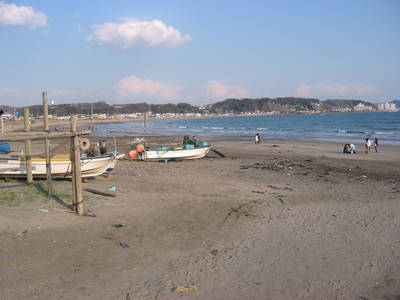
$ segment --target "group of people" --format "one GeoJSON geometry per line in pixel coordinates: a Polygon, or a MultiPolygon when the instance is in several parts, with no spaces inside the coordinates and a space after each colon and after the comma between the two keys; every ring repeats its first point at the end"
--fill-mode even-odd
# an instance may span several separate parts
{"type": "Polygon", "coordinates": [[[375,145],[374,146],[375,151],[377,154],[378,150],[378,140],[376,137],[373,144],[372,143],[371,139],[368,137],[367,139],[366,137],[365,148],[365,153],[369,153],[371,150],[372,145],[375,145]]]}
{"type": "Polygon", "coordinates": [[[195,145],[197,142],[196,136],[194,136],[191,138],[187,135],[185,135],[183,139],[183,143],[181,144],[185,145],[192,144],[190,145],[195,145]]]}
{"type": "Polygon", "coordinates": [[[100,139],[98,143],[91,143],[90,147],[89,149],[85,151],[85,154],[90,157],[95,157],[103,155],[107,153],[106,141],[104,139],[100,139]]]}
{"type": "Polygon", "coordinates": [[[353,144],[345,144],[344,146],[343,153],[353,154],[357,154],[356,153],[355,145],[353,144]]]}
{"type": "MultiPolygon", "coordinates": [[[[375,138],[373,144],[370,138],[368,138],[370,137],[366,138],[365,147],[365,153],[369,153],[371,150],[372,144],[374,147],[374,149],[377,154],[378,150],[378,140],[379,139],[375,138]]],[[[343,149],[343,153],[351,154],[355,154],[356,153],[355,146],[354,144],[345,144],[343,149]]]]}

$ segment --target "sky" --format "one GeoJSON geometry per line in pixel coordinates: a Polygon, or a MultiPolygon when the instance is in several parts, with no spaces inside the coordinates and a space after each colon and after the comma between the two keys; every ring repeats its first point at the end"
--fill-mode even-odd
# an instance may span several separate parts
{"type": "Polygon", "coordinates": [[[114,103],[176,103],[185,102],[199,105],[217,102],[232,97],[236,98],[285,97],[290,96],[326,99],[361,99],[377,103],[400,99],[400,0],[355,0],[319,1],[283,0],[279,1],[249,0],[188,1],[184,0],[112,0],[59,1],[45,0],[0,0],[0,105],[21,106],[40,104],[42,91],[47,91],[50,100],[57,104],[62,103],[108,101],[114,103]]]}

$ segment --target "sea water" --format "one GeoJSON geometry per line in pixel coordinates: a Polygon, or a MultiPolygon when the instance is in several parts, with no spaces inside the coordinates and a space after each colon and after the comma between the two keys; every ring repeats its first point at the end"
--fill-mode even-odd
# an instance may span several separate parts
{"type": "Polygon", "coordinates": [[[261,134],[263,139],[304,140],[327,140],[354,143],[362,142],[366,137],[377,138],[382,144],[400,144],[400,112],[372,112],[368,113],[339,113],[317,114],[293,114],[262,116],[240,116],[169,120],[159,120],[147,121],[145,128],[142,122],[135,122],[111,124],[96,126],[97,134],[104,135],[118,135],[143,136],[174,136],[195,135],[200,137],[215,136],[226,138],[236,138],[247,139],[252,138],[257,133],[261,134]]]}

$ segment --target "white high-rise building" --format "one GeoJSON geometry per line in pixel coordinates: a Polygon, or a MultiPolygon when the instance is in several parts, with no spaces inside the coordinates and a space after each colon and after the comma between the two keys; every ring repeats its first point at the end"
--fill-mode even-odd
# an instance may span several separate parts
{"type": "Polygon", "coordinates": [[[378,105],[377,110],[380,111],[397,111],[396,106],[394,103],[381,103],[379,104],[378,105]]]}

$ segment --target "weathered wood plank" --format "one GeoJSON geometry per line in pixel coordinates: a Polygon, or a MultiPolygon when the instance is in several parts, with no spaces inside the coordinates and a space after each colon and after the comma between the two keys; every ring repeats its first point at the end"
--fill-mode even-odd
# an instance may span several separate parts
{"type": "Polygon", "coordinates": [[[22,132],[24,133],[19,132],[0,134],[0,141],[15,141],[36,140],[47,139],[62,138],[78,136],[86,135],[90,135],[91,131],[87,131],[65,132],[22,132]]]}
{"type": "Polygon", "coordinates": [[[91,193],[100,195],[110,197],[116,197],[116,195],[111,193],[101,191],[94,189],[88,188],[86,188],[83,190],[91,193]]]}
{"type": "MultiPolygon", "coordinates": [[[[48,196],[52,196],[52,181],[51,170],[50,149],[50,140],[46,138],[45,141],[45,145],[46,165],[46,172],[47,186],[48,196]]],[[[47,92],[43,92],[42,94],[43,100],[43,106],[44,126],[44,131],[46,132],[50,132],[48,114],[48,99],[47,92]]]]}

